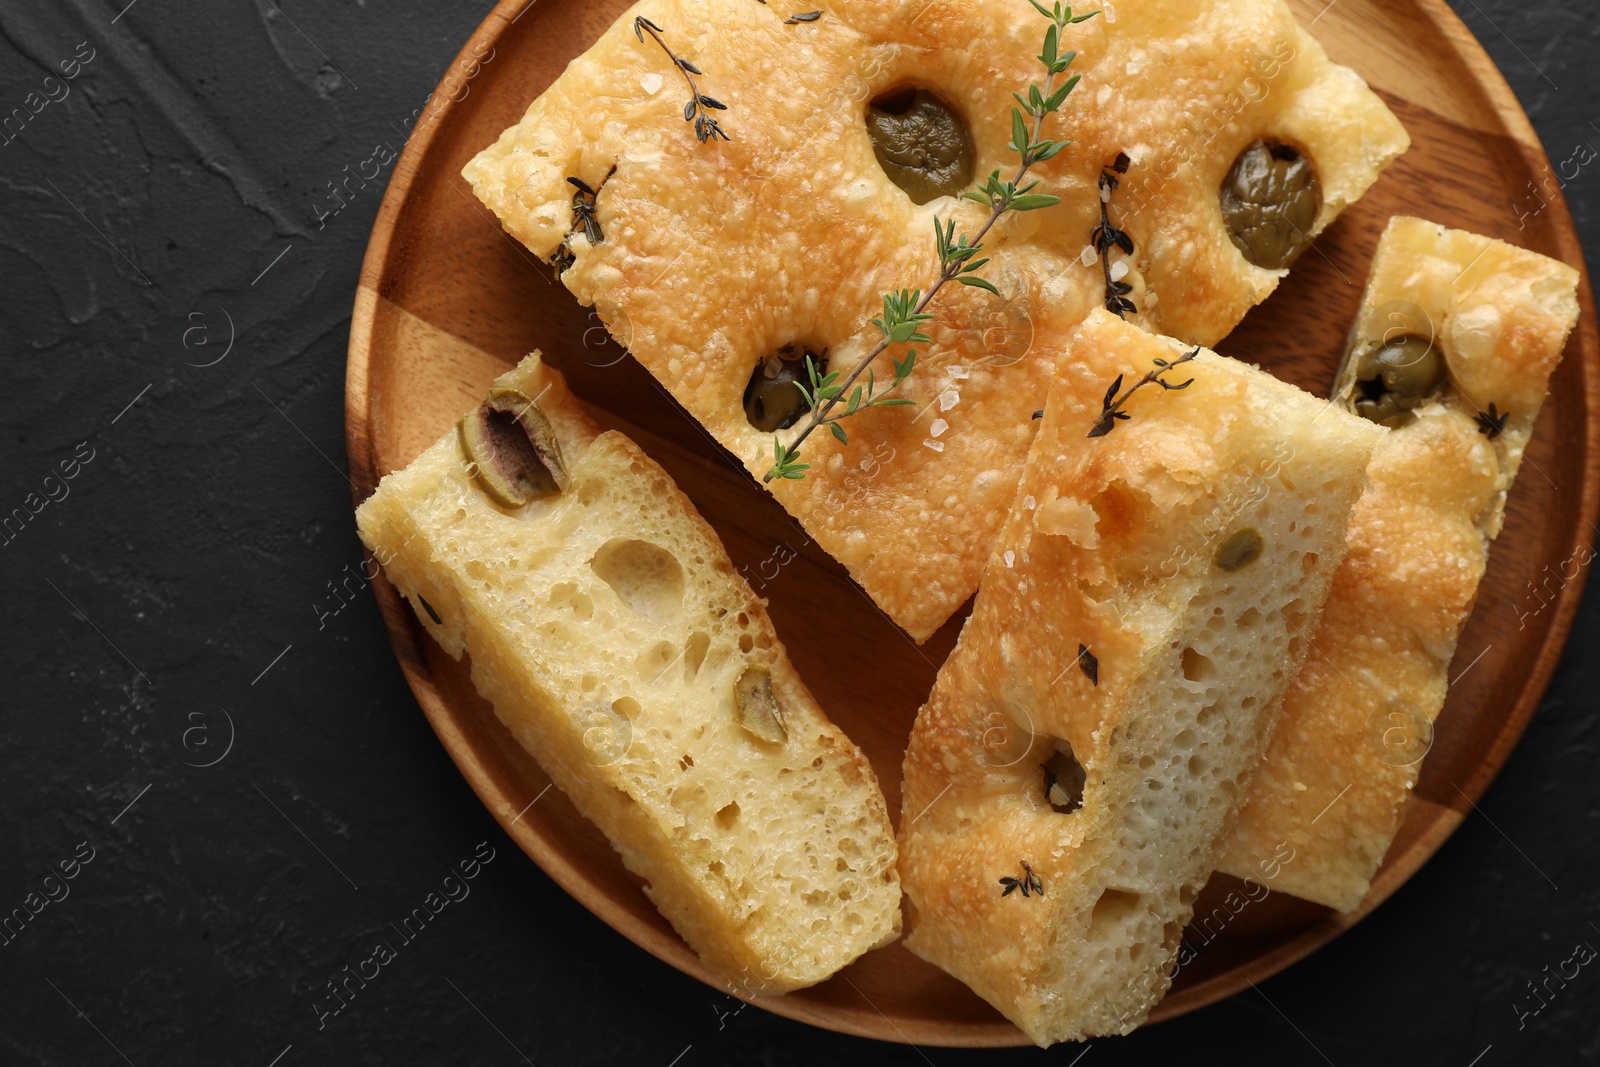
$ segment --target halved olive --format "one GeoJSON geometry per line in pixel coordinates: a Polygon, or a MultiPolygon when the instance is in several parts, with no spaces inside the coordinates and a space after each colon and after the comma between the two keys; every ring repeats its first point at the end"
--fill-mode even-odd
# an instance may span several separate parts
{"type": "Polygon", "coordinates": [[[563,493],[571,483],[553,426],[536,403],[516,388],[495,388],[477,409],[463,417],[458,426],[458,435],[471,463],[475,480],[493,500],[505,507],[518,508],[534,499],[563,493]]]}
{"type": "Polygon", "coordinates": [[[750,667],[742,673],[735,686],[735,694],[739,725],[758,739],[770,743],[778,744],[787,741],[787,732],[782,713],[772,689],[770,673],[764,668],[750,667]]]}
{"type": "Polygon", "coordinates": [[[1226,572],[1235,571],[1256,561],[1260,556],[1264,547],[1264,540],[1262,534],[1254,528],[1247,527],[1239,530],[1231,535],[1219,546],[1214,555],[1213,562],[1220,569],[1226,572]]]}
{"type": "Polygon", "coordinates": [[[1374,422],[1393,427],[1403,422],[1409,412],[1425,403],[1438,393],[1448,378],[1445,362],[1437,347],[1427,339],[1413,335],[1404,335],[1371,345],[1357,357],[1353,402],[1354,412],[1374,422]]]}
{"type": "Polygon", "coordinates": [[[1220,196],[1221,210],[1231,240],[1250,262],[1267,270],[1288,267],[1308,243],[1322,204],[1320,184],[1310,159],[1290,145],[1257,140],[1238,156],[1223,184],[1220,196]]]}
{"type": "Polygon", "coordinates": [[[876,157],[889,178],[919,206],[941,196],[958,196],[972,181],[975,165],[975,151],[968,127],[948,104],[927,90],[907,87],[887,93],[870,102],[865,121],[876,157]]]}
{"type": "Polygon", "coordinates": [[[807,382],[805,358],[810,355],[820,376],[825,370],[825,356],[812,353],[796,345],[786,345],[764,359],[753,372],[743,396],[744,411],[751,425],[765,433],[791,427],[811,408],[797,383],[807,382]]]}
{"type": "Polygon", "coordinates": [[[1056,812],[1065,814],[1076,810],[1082,806],[1086,774],[1084,767],[1076,758],[1070,744],[1063,740],[1056,740],[1049,758],[1041,765],[1044,773],[1044,786],[1047,801],[1056,812]]]}

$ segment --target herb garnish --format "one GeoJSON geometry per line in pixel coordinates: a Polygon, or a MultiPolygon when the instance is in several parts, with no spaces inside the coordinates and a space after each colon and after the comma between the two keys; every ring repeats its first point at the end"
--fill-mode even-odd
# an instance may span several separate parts
{"type": "Polygon", "coordinates": [[[805,23],[814,22],[821,18],[823,13],[819,10],[791,15],[783,21],[786,24],[791,25],[799,23],[805,23]]]}
{"type": "Polygon", "coordinates": [[[636,16],[634,23],[635,32],[642,43],[646,31],[666,53],[686,80],[691,94],[684,110],[685,121],[694,120],[696,136],[701,143],[720,137],[726,141],[730,139],[707,109],[726,110],[726,105],[699,92],[692,75],[702,75],[702,71],[686,59],[678,57],[665,42],[661,35],[661,27],[642,16],[636,16]]]}
{"type": "Polygon", "coordinates": [[[1094,687],[1098,687],[1098,660],[1085,644],[1080,643],[1077,661],[1081,671],[1094,687]]]}
{"type": "Polygon", "coordinates": [[[1494,440],[1502,433],[1510,416],[1510,411],[1502,413],[1498,412],[1495,403],[1491,402],[1487,412],[1480,411],[1477,416],[1477,421],[1480,433],[1485,434],[1490,441],[1494,440]]]}
{"type": "Polygon", "coordinates": [[[1002,897],[1008,896],[1014,891],[1020,888],[1024,897],[1030,896],[1030,891],[1042,897],[1044,893],[1042,883],[1027,861],[1021,860],[1020,865],[1025,874],[1021,877],[1003,877],[998,880],[1000,884],[1006,887],[1001,893],[1002,897]]]}
{"type": "Polygon", "coordinates": [[[955,220],[934,221],[939,270],[927,291],[904,289],[883,295],[884,315],[871,321],[882,337],[841,381],[837,371],[813,383],[813,408],[790,445],[773,435],[774,463],[762,478],[765,483],[777,478],[802,479],[810,465],[799,461],[800,446],[811,433],[825,424],[841,443],[849,443],[839,420],[866,407],[912,404],[910,399],[888,397],[910,374],[915,364],[916,349],[908,349],[904,360],[894,360],[895,378],[877,397],[870,365],[891,345],[932,342],[920,329],[934,317],[925,311],[941,288],[950,281],[1000,294],[991,282],[974,274],[988,259],[975,259],[988,232],[1005,212],[1035,210],[1059,204],[1059,196],[1034,192],[1039,181],[1020,184],[1033,165],[1051,159],[1071,142],[1040,138],[1045,117],[1058,111],[1081,78],[1075,74],[1057,87],[1055,80],[1076,59],[1076,51],[1059,52],[1060,36],[1068,27],[1095,17],[1099,11],[1078,15],[1058,1],[1049,9],[1037,0],[1028,2],[1050,21],[1038,59],[1047,70],[1045,85],[1029,84],[1027,94],[1013,93],[1021,108],[1012,107],[1012,137],[1007,146],[1022,157],[1017,171],[1009,181],[1002,180],[998,168],[976,189],[964,192],[961,198],[989,206],[989,216],[973,237],[954,235],[955,220]],[[863,371],[870,374],[865,390],[856,384],[863,371]],[[1033,118],[1031,132],[1023,111],[1033,118]],[[844,402],[845,411],[833,413],[844,402]]]}
{"type": "Polygon", "coordinates": [[[1119,280],[1113,280],[1111,274],[1110,250],[1115,246],[1129,256],[1134,252],[1134,244],[1129,234],[1113,225],[1109,218],[1109,205],[1112,193],[1120,186],[1118,175],[1125,174],[1129,168],[1131,161],[1125,152],[1119,152],[1110,168],[1102,170],[1098,183],[1100,194],[1100,223],[1092,232],[1091,241],[1101,260],[1105,289],[1105,307],[1121,319],[1128,312],[1137,312],[1136,304],[1126,295],[1132,291],[1132,284],[1119,280]]]}
{"type": "Polygon", "coordinates": [[[602,243],[604,238],[596,213],[598,193],[616,170],[614,164],[598,187],[592,188],[580,178],[570,176],[565,180],[576,189],[572,201],[573,220],[572,226],[553,257],[558,277],[575,262],[575,255],[570,248],[570,239],[581,229],[590,244],[602,243]]]}
{"type": "Polygon", "coordinates": [[[1086,437],[1093,438],[1109,434],[1119,420],[1126,420],[1132,417],[1121,409],[1134,392],[1150,383],[1158,384],[1165,390],[1177,391],[1186,388],[1194,382],[1192,378],[1179,384],[1172,384],[1160,376],[1173,368],[1197,357],[1202,348],[1197,347],[1175,360],[1154,359],[1156,369],[1147,373],[1138,381],[1118,395],[1124,376],[1119,374],[1105,393],[1102,410],[1086,437]]]}

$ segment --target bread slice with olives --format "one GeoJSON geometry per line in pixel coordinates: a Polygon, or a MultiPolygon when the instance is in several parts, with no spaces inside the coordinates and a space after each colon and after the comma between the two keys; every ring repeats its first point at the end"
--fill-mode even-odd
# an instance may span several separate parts
{"type": "Polygon", "coordinates": [[[1069,340],[1070,360],[1055,383],[1014,504],[994,547],[971,615],[916,721],[905,760],[900,827],[901,877],[907,900],[906,947],[967,983],[1041,1045],[1133,1030],[1166,991],[1182,932],[1269,736],[1284,687],[1301,664],[1345,540],[1345,524],[1380,429],[1249,366],[1203,351],[1185,362],[1186,348],[1096,310],[1069,340]],[[1156,372],[1167,386],[1129,387],[1156,372]]]}
{"type": "MultiPolygon", "coordinates": [[[[1038,57],[1047,24],[1026,0],[818,1],[818,18],[796,23],[785,8],[742,0],[648,0],[632,8],[532,103],[523,119],[468,163],[462,173],[515,239],[556,265],[563,282],[706,429],[760,478],[774,465],[774,435],[791,442],[807,403],[793,384],[807,351],[828,371],[848,373],[878,339],[885,294],[929,287],[937,270],[934,219],[976,235],[989,209],[955,196],[992,172],[1015,174],[1011,95],[1045,79],[1038,57]],[[696,110],[686,79],[725,110],[696,110]],[[641,15],[659,29],[659,40],[632,21],[641,15]],[[720,132],[697,140],[709,115],[720,132]]],[[[1064,146],[1027,172],[1058,205],[1005,216],[985,239],[981,274],[997,292],[948,284],[938,292],[911,377],[896,392],[915,406],[868,408],[842,424],[848,443],[817,431],[801,447],[806,477],[767,486],[890,617],[921,641],[970,598],[1016,486],[1065,332],[1093,308],[1115,301],[1149,329],[1212,345],[1273,290],[1297,252],[1368,188],[1409,142],[1397,119],[1355,73],[1332,63],[1281,0],[1128,0],[1060,36],[1083,80],[1042,132],[1064,146]],[[886,551],[908,529],[917,531],[918,552],[886,551]],[[1103,257],[1091,243],[1104,209],[1109,228],[1103,257]]],[[[908,351],[894,344],[871,369],[880,390],[908,351]]]]}
{"type": "Polygon", "coordinates": [[[1223,854],[1219,869],[1340,910],[1359,907],[1396,833],[1446,697],[1451,659],[1485,571],[1488,547],[1502,526],[1505,503],[1578,310],[1578,272],[1570,266],[1499,241],[1402,216],[1391,220],[1379,243],[1335,391],[1338,403],[1392,428],[1372,456],[1369,487],[1351,517],[1348,554],[1338,572],[1310,658],[1289,689],[1281,724],[1223,854]]]}
{"type": "Polygon", "coordinates": [[[610,840],[658,908],[719,978],[745,993],[780,993],[821,981],[866,951],[895,939],[900,921],[894,838],[881,792],[867,759],[824,715],[791,664],[761,602],[736,572],[718,538],[662,469],[619,432],[600,433],[570,396],[562,379],[534,355],[497,380],[487,402],[403,470],[389,475],[357,512],[358,531],[429,633],[453,656],[470,655],[472,680],[513,736],[610,840]]]}

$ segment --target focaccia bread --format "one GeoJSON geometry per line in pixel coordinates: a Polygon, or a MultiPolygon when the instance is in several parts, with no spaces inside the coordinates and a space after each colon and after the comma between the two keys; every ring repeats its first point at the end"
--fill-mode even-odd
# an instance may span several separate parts
{"type": "MultiPolygon", "coordinates": [[[[560,278],[697,420],[759,478],[773,464],[773,436],[746,417],[744,393],[777,353],[807,350],[845,371],[873,346],[884,293],[928,287],[935,271],[934,217],[955,219],[957,232],[976,233],[988,209],[927,190],[890,158],[907,191],[878,162],[869,128],[930,105],[969,137],[971,175],[1013,174],[1011,95],[1044,78],[1038,55],[1046,23],[1025,0],[818,0],[815,21],[790,23],[784,5],[738,0],[644,0],[609,29],[462,173],[514,237],[563,269],[560,278]],[[634,31],[640,14],[659,26],[663,42],[697,71],[696,90],[727,106],[712,115],[729,139],[696,140],[684,76],[652,37],[634,31]]],[[[1397,120],[1354,72],[1333,64],[1280,0],[1127,0],[1063,36],[1083,81],[1042,135],[1072,143],[1028,173],[1061,204],[1003,218],[985,240],[986,276],[1001,295],[947,284],[932,304],[931,345],[918,345],[917,370],[902,391],[917,404],[852,415],[848,446],[818,432],[805,441],[806,478],[767,486],[898,624],[922,641],[971,596],[1014,491],[1066,330],[1107,299],[1105,269],[1124,286],[1142,324],[1192,343],[1214,344],[1279,283],[1283,265],[1255,266],[1240,249],[1279,236],[1299,247],[1361,195],[1409,141],[1397,120]],[[1301,160],[1320,181],[1320,201],[1286,212],[1244,210],[1237,246],[1222,212],[1223,186],[1240,208],[1238,162],[1260,141],[1301,160]],[[1132,242],[1132,255],[1114,249],[1103,267],[1089,241],[1101,218],[1100,176],[1124,151],[1132,161],[1107,209],[1132,242]],[[883,551],[907,530],[917,530],[919,552],[883,551]]],[[[1246,169],[1270,188],[1271,152],[1259,149],[1246,169]]],[[[893,345],[874,368],[881,384],[906,348],[893,345]]]]}
{"type": "Polygon", "coordinates": [[[1245,364],[1204,352],[1163,376],[1181,392],[1148,386],[1131,395],[1111,433],[1089,439],[1112,379],[1134,380],[1185,349],[1096,310],[1069,343],[1070,360],[1051,393],[1012,511],[990,558],[971,616],[916,721],[905,761],[900,827],[901,879],[908,900],[906,947],[964,981],[1040,1044],[1133,1030],[1165,992],[1185,925],[1272,728],[1284,687],[1299,667],[1345,543],[1345,526],[1380,429],[1245,364]]]}
{"type": "Polygon", "coordinates": [[[1395,835],[1446,696],[1451,661],[1485,569],[1489,544],[1501,528],[1505,501],[1578,310],[1577,271],[1561,262],[1484,237],[1401,216],[1391,221],[1380,242],[1334,398],[1394,426],[1372,455],[1369,487],[1351,518],[1348,556],[1337,574],[1313,653],[1289,690],[1281,723],[1218,867],[1228,873],[1267,882],[1273,888],[1345,911],[1358,908],[1395,835]]]}
{"type": "Polygon", "coordinates": [[[819,982],[861,954],[898,936],[900,917],[893,834],[881,792],[867,759],[824,715],[784,654],[762,602],[738,576],[717,537],[662,469],[619,432],[598,433],[559,378],[534,355],[494,383],[536,401],[552,423],[568,484],[559,491],[510,508],[491,500],[455,429],[402,471],[388,475],[357,513],[359,533],[432,636],[454,657],[470,652],[473,682],[512,734],[611,841],[659,909],[720,979],[746,993],[779,993],[819,982]]]}

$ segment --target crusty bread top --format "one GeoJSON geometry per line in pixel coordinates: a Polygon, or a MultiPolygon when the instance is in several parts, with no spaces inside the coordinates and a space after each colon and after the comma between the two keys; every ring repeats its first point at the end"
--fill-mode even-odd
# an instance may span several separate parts
{"type": "MultiPolygon", "coordinates": [[[[1392,219],[1379,244],[1352,339],[1358,345],[1393,328],[1434,338],[1455,384],[1408,422],[1390,431],[1372,455],[1369,487],[1351,518],[1348,555],[1337,574],[1311,656],[1291,687],[1280,725],[1218,868],[1344,911],[1358,908],[1401,823],[1403,801],[1414,784],[1445,699],[1450,664],[1485,568],[1489,544],[1502,525],[1505,501],[1577,312],[1577,272],[1569,266],[1505,243],[1413,218],[1392,219]],[[1492,440],[1478,420],[1491,403],[1509,418],[1492,440]]],[[[1346,365],[1334,393],[1344,395],[1353,383],[1354,365],[1346,365]]]]}
{"type": "MultiPolygon", "coordinates": [[[[467,164],[462,173],[515,237],[548,259],[572,228],[571,176],[598,187],[599,245],[576,236],[564,281],[679,401],[758,476],[772,463],[771,437],[747,423],[740,397],[759,360],[788,342],[829,349],[833,368],[846,366],[872,345],[883,292],[928,285],[934,266],[933,218],[955,216],[958,229],[975,232],[984,209],[941,197],[919,208],[878,167],[863,121],[869,99],[900,85],[924,85],[948,99],[967,119],[977,151],[977,175],[1016,169],[1009,150],[1011,94],[1042,78],[1036,57],[1046,24],[1024,0],[979,4],[954,0],[821,0],[819,21],[786,26],[783,9],[746,0],[647,0],[633,8],[532,104],[523,120],[467,164]],[[638,13],[658,23],[668,44],[702,71],[699,89],[729,105],[719,118],[732,140],[699,144],[682,116],[687,90],[659,46],[631,30],[638,13]]],[[[1397,120],[1352,71],[1333,65],[1280,0],[1128,0],[1065,35],[1084,81],[1043,134],[1073,143],[1032,172],[1061,205],[1003,219],[986,241],[992,261],[983,271],[1004,296],[949,285],[933,306],[936,317],[909,391],[919,405],[854,415],[848,447],[821,433],[806,441],[807,479],[770,486],[783,503],[895,621],[923,640],[971,595],[1013,492],[1066,329],[1103,300],[1103,279],[1088,240],[1099,219],[1098,174],[1124,150],[1133,159],[1111,211],[1136,244],[1125,279],[1145,325],[1192,342],[1213,344],[1274,288],[1281,274],[1249,265],[1227,237],[1218,204],[1219,187],[1241,149],[1263,135],[1299,144],[1314,159],[1325,196],[1316,232],[1365,191],[1408,141],[1397,120]],[[881,552],[906,529],[918,530],[919,553],[881,552]],[[888,444],[895,458],[863,477],[861,458],[888,444]]],[[[876,374],[886,380],[892,348],[876,374]]]]}

